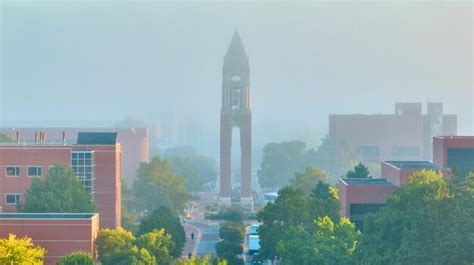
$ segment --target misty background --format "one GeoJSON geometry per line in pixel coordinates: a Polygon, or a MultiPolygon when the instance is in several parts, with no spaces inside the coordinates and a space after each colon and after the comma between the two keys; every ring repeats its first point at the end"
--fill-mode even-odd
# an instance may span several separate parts
{"type": "Polygon", "coordinates": [[[251,72],[251,106],[253,118],[254,153],[258,157],[262,147],[268,142],[297,139],[306,141],[311,147],[317,147],[328,130],[328,114],[368,113],[394,113],[394,102],[423,102],[424,109],[427,101],[443,102],[445,113],[458,114],[458,131],[460,135],[473,134],[474,115],[473,102],[473,2],[394,2],[374,3],[364,2],[264,3],[128,2],[90,1],[66,2],[19,2],[1,1],[0,126],[71,126],[108,127],[127,117],[147,122],[163,145],[192,145],[202,152],[215,156],[219,153],[219,122],[223,58],[235,29],[239,31],[250,62],[251,72]]]}

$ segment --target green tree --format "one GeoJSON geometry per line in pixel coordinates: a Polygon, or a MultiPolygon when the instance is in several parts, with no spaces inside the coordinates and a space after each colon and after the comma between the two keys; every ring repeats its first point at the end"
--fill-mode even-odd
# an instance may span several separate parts
{"type": "Polygon", "coordinates": [[[244,238],[245,232],[245,228],[242,222],[226,222],[221,224],[219,231],[219,235],[222,240],[216,244],[216,250],[217,256],[221,259],[227,260],[231,264],[243,264],[243,260],[237,256],[243,254],[243,249],[242,245],[244,238]]]}
{"type": "Polygon", "coordinates": [[[310,208],[314,216],[329,216],[334,222],[340,218],[340,205],[338,193],[337,189],[333,187],[326,183],[320,181],[316,185],[313,190],[311,195],[310,208]]]}
{"type": "Polygon", "coordinates": [[[218,213],[210,218],[208,219],[215,219],[228,221],[237,222],[242,222],[244,219],[245,215],[243,209],[239,206],[233,205],[230,207],[222,207],[220,208],[218,213]]]}
{"type": "Polygon", "coordinates": [[[176,213],[180,213],[184,210],[188,197],[185,187],[185,179],[182,177],[175,174],[171,171],[170,162],[161,160],[159,157],[153,157],[149,163],[142,163],[138,171],[137,178],[134,183],[133,189],[135,200],[137,207],[144,210],[144,212],[152,212],[160,206],[166,206],[176,213]]]}
{"type": "Polygon", "coordinates": [[[295,175],[294,179],[290,180],[291,185],[298,189],[302,190],[308,194],[310,194],[313,190],[316,185],[320,182],[327,182],[327,174],[322,170],[316,167],[311,166],[306,168],[306,169],[303,173],[297,172],[293,175],[295,175]]]}
{"type": "Polygon", "coordinates": [[[278,242],[277,249],[278,256],[281,260],[282,264],[299,264],[303,265],[307,264],[336,265],[348,265],[355,264],[354,251],[355,251],[360,233],[356,230],[355,225],[346,218],[341,218],[339,222],[335,224],[328,216],[318,219],[315,223],[315,231],[312,236],[306,231],[300,227],[291,227],[285,235],[283,239],[278,242]]]}
{"type": "Polygon", "coordinates": [[[0,142],[14,142],[16,141],[7,135],[2,133],[1,133],[0,134],[0,142]]]}
{"type": "Polygon", "coordinates": [[[121,221],[122,227],[134,233],[138,232],[138,228],[140,223],[140,218],[143,214],[137,206],[135,202],[135,198],[134,197],[133,192],[127,185],[125,181],[121,181],[121,197],[122,205],[121,212],[121,221]]]}
{"type": "Polygon", "coordinates": [[[290,186],[282,189],[278,192],[278,196],[273,203],[268,203],[257,215],[258,221],[262,222],[258,230],[260,241],[260,247],[259,255],[265,259],[272,259],[277,255],[275,247],[282,238],[286,230],[292,226],[301,226],[309,229],[311,227],[314,220],[316,218],[310,210],[310,196],[301,191],[290,186]]]}
{"type": "Polygon", "coordinates": [[[61,258],[57,263],[57,265],[95,265],[96,263],[94,259],[91,255],[90,253],[78,251],[79,252],[73,252],[70,254],[61,258]]]}
{"type": "Polygon", "coordinates": [[[26,191],[25,196],[25,202],[17,207],[19,212],[38,213],[90,213],[95,212],[95,206],[91,198],[91,194],[85,190],[74,174],[71,169],[66,167],[57,165],[50,169],[47,177],[44,181],[39,178],[33,178],[29,190],[26,191]]]}
{"type": "Polygon", "coordinates": [[[172,259],[169,254],[169,248],[172,248],[174,244],[171,240],[171,237],[162,230],[155,230],[142,235],[137,239],[132,233],[122,228],[118,228],[114,230],[106,229],[99,231],[96,243],[99,260],[103,265],[116,265],[141,264],[145,265],[164,264],[170,264],[172,259]]]}
{"type": "Polygon", "coordinates": [[[354,169],[347,172],[346,177],[349,178],[367,178],[371,177],[369,175],[370,173],[367,166],[366,166],[360,162],[354,167],[354,169]]]}
{"type": "Polygon", "coordinates": [[[46,250],[38,246],[36,246],[32,243],[31,238],[26,237],[22,238],[16,238],[16,236],[12,234],[9,234],[9,237],[5,239],[0,239],[0,264],[31,264],[36,265],[43,264],[44,255],[46,254],[46,250]]]}
{"type": "MultiPolygon", "coordinates": [[[[211,265],[213,264],[209,255],[208,255],[201,258],[197,256],[194,256],[190,258],[187,258],[176,260],[174,264],[177,265],[211,265]]],[[[217,260],[215,264],[218,265],[226,265],[228,264],[227,261],[223,260],[217,260]]]]}
{"type": "Polygon", "coordinates": [[[185,177],[186,183],[186,189],[189,191],[202,191],[204,184],[211,182],[216,181],[217,177],[217,167],[215,159],[208,157],[200,155],[188,155],[186,156],[177,156],[168,158],[171,162],[171,170],[176,174],[185,177]]]}
{"type": "Polygon", "coordinates": [[[465,190],[452,188],[445,182],[441,173],[430,171],[421,171],[414,174],[407,185],[399,187],[388,199],[385,207],[374,214],[368,216],[364,223],[364,233],[357,251],[362,264],[469,264],[474,263],[474,257],[471,253],[474,246],[474,211],[472,210],[474,202],[474,193],[465,190]]]}
{"type": "Polygon", "coordinates": [[[289,141],[291,142],[271,143],[267,144],[263,149],[263,157],[259,171],[257,172],[259,184],[263,187],[274,188],[282,187],[288,184],[295,172],[299,172],[303,170],[312,163],[308,160],[308,151],[305,143],[300,141],[289,141]]]}
{"type": "Polygon", "coordinates": [[[184,247],[186,241],[186,237],[184,229],[180,222],[179,218],[168,208],[164,206],[162,206],[141,220],[139,230],[139,234],[142,235],[156,229],[163,229],[170,234],[172,239],[174,243],[173,249],[170,249],[170,253],[174,258],[179,257],[184,247]]]}
{"type": "Polygon", "coordinates": [[[136,239],[135,244],[139,249],[146,249],[155,259],[158,264],[169,264],[173,261],[173,257],[172,257],[170,252],[175,248],[175,244],[172,240],[171,236],[168,234],[166,234],[164,229],[158,230],[154,230],[140,236],[136,239]]]}

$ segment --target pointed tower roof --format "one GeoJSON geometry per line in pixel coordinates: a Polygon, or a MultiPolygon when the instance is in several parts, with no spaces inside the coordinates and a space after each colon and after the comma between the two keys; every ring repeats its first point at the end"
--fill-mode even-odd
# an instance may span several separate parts
{"type": "Polygon", "coordinates": [[[240,36],[237,30],[236,29],[233,35],[232,40],[229,46],[226,56],[246,56],[246,55],[240,36]]]}

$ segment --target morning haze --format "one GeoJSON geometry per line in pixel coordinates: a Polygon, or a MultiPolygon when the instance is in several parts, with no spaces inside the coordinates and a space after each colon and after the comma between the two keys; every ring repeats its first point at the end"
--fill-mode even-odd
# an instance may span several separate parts
{"type": "Polygon", "coordinates": [[[251,101],[255,147],[259,150],[267,142],[302,138],[314,147],[328,132],[328,113],[393,113],[394,102],[444,102],[444,112],[458,114],[458,134],[471,134],[473,130],[472,47],[472,4],[468,2],[442,3],[331,3],[323,2],[290,4],[284,3],[234,3],[86,2],[75,2],[1,2],[1,126],[40,124],[47,120],[50,126],[74,125],[107,126],[127,116],[158,124],[163,118],[178,117],[186,123],[190,134],[198,132],[207,152],[217,154],[223,58],[235,29],[239,32],[250,62],[251,101]]]}

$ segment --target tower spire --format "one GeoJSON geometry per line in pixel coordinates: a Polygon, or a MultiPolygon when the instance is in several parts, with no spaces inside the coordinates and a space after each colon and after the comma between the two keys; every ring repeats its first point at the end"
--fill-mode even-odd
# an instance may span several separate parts
{"type": "Polygon", "coordinates": [[[227,51],[226,56],[246,56],[245,50],[242,43],[240,36],[237,30],[237,28],[234,32],[231,42],[227,51]]]}

